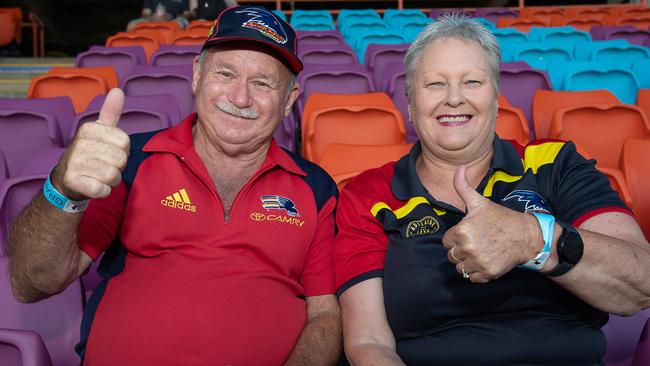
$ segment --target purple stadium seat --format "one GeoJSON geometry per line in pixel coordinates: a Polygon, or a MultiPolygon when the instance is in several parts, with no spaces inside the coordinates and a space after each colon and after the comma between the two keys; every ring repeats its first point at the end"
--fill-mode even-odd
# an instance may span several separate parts
{"type": "Polygon", "coordinates": [[[124,93],[129,96],[142,95],[155,95],[165,93],[170,93],[176,98],[181,114],[184,117],[194,112],[194,98],[192,88],[192,65],[182,65],[178,66],[138,66],[133,69],[131,73],[121,84],[124,93]]]}
{"type": "Polygon", "coordinates": [[[49,174],[56,165],[65,151],[65,148],[52,147],[48,148],[43,148],[34,155],[31,158],[26,164],[21,175],[22,176],[36,175],[45,174],[45,175],[49,174]]]}
{"type": "Polygon", "coordinates": [[[44,343],[40,335],[34,331],[24,330],[8,329],[0,328],[0,364],[10,366],[52,366],[51,360],[44,343]]]}
{"type": "Polygon", "coordinates": [[[366,93],[375,91],[375,86],[365,67],[359,64],[349,64],[347,65],[306,65],[302,72],[298,76],[298,82],[301,87],[300,94],[297,100],[294,110],[296,112],[296,120],[300,121],[302,109],[307,99],[311,93],[316,92],[336,93],[343,94],[366,93]]]}
{"type": "Polygon", "coordinates": [[[138,49],[144,52],[140,46],[134,46],[132,47],[94,47],[85,52],[78,54],[75,59],[75,67],[86,67],[111,66],[115,69],[119,80],[123,80],[128,75],[132,68],[138,65],[139,61],[136,49],[138,49]]]}
{"type": "Polygon", "coordinates": [[[481,17],[486,19],[492,22],[492,23],[497,24],[500,17],[509,17],[514,18],[519,17],[518,12],[505,7],[488,7],[486,8],[476,8],[474,15],[476,17],[481,17]]]}
{"type": "MultiPolygon", "coordinates": [[[[124,107],[118,126],[121,129],[128,134],[132,134],[153,131],[168,128],[172,126],[169,117],[165,112],[158,110],[154,110],[143,108],[124,107]]],[[[99,118],[99,109],[95,110],[86,109],[88,110],[77,115],[73,128],[73,133],[76,133],[80,125],[86,122],[95,121],[99,118]]]]}
{"type": "Polygon", "coordinates": [[[323,44],[309,43],[299,48],[299,56],[303,64],[327,64],[331,65],[336,64],[358,64],[359,62],[355,53],[349,45],[345,44],[323,44]]]}
{"type": "Polygon", "coordinates": [[[65,290],[59,294],[34,304],[23,304],[18,302],[13,298],[8,277],[8,261],[6,257],[0,257],[0,310],[0,328],[27,330],[35,331],[42,337],[52,361],[52,366],[64,366],[79,365],[80,360],[74,349],[75,344],[79,341],[79,332],[82,313],[82,295],[80,281],[75,281],[65,290]]]}
{"type": "Polygon", "coordinates": [[[298,30],[297,33],[297,38],[299,43],[301,47],[304,47],[305,45],[315,43],[320,45],[341,44],[345,43],[343,38],[340,32],[336,30],[316,31],[308,31],[298,30]]]}
{"type": "Polygon", "coordinates": [[[70,128],[74,120],[74,110],[72,102],[70,98],[66,96],[59,97],[30,99],[0,98],[0,110],[12,109],[41,112],[52,114],[56,117],[56,121],[59,127],[61,134],[64,139],[64,144],[67,144],[66,138],[69,134],[70,128]]]}
{"type": "Polygon", "coordinates": [[[128,52],[132,54],[136,57],[138,65],[147,65],[147,59],[145,51],[142,46],[130,46],[110,47],[95,45],[90,48],[89,51],[102,50],[109,48],[122,51],[128,52]]]}
{"type": "Polygon", "coordinates": [[[5,156],[1,149],[0,150],[0,184],[7,178],[9,178],[9,174],[8,170],[5,156]]]}
{"type": "Polygon", "coordinates": [[[530,140],[534,139],[534,126],[532,116],[532,102],[533,96],[536,90],[548,90],[552,89],[548,76],[544,70],[531,69],[525,65],[518,66],[510,65],[501,69],[500,76],[500,92],[509,101],[511,105],[520,109],[524,112],[530,129],[530,140]]]}
{"type": "Polygon", "coordinates": [[[8,109],[2,109],[0,112],[0,145],[5,156],[10,176],[14,177],[21,173],[27,161],[37,152],[43,148],[48,147],[63,147],[63,140],[55,116],[49,113],[8,109]]]}
{"type": "MultiPolygon", "coordinates": [[[[32,175],[5,179],[0,186],[0,256],[5,256],[7,252],[6,247],[7,243],[8,231],[10,223],[22,210],[41,189],[48,173],[44,174],[32,175]]],[[[0,323],[0,328],[6,327],[4,324],[0,323]]]]}
{"type": "Polygon", "coordinates": [[[646,309],[630,317],[623,317],[614,315],[610,315],[608,323],[602,328],[607,340],[607,351],[603,360],[607,366],[631,366],[634,355],[643,327],[650,315],[650,309],[646,309]]]}
{"type": "Polygon", "coordinates": [[[151,65],[158,66],[192,65],[194,58],[201,52],[201,46],[197,45],[196,46],[190,45],[185,46],[183,45],[170,45],[165,44],[160,46],[156,52],[152,56],[151,65]]]}
{"type": "MultiPolygon", "coordinates": [[[[174,95],[167,93],[163,94],[136,96],[125,96],[125,101],[124,106],[127,108],[138,108],[150,110],[156,110],[165,112],[169,117],[170,122],[174,125],[179,124],[183,117],[181,114],[174,95]]],[[[90,103],[87,110],[99,110],[104,102],[106,95],[98,95],[90,103]]]]}
{"type": "Polygon", "coordinates": [[[636,349],[633,361],[632,366],[645,366],[650,365],[650,318],[647,318],[643,330],[638,343],[636,349]]]}
{"type": "Polygon", "coordinates": [[[296,152],[297,150],[295,138],[296,129],[296,125],[295,120],[291,112],[282,122],[278,127],[274,133],[274,137],[279,146],[284,148],[292,152],[296,152]]]}
{"type": "Polygon", "coordinates": [[[381,70],[380,78],[379,83],[376,84],[378,91],[382,91],[388,93],[389,89],[390,81],[395,74],[405,74],[405,66],[403,62],[399,61],[390,61],[392,62],[387,62],[381,70]]]}
{"type": "MultiPolygon", "coordinates": [[[[406,75],[402,68],[402,71],[394,72],[390,79],[387,92],[395,104],[402,114],[406,132],[407,132],[407,139],[410,144],[418,139],[417,135],[413,125],[410,120],[408,110],[408,99],[406,93],[406,75]]],[[[402,65],[398,63],[398,65],[402,65]]]]}
{"type": "Polygon", "coordinates": [[[643,46],[646,41],[650,39],[650,31],[637,28],[630,25],[624,25],[620,26],[593,26],[590,31],[591,34],[594,41],[599,40],[603,40],[624,39],[633,44],[639,45],[643,46]]]}
{"type": "Polygon", "coordinates": [[[388,62],[403,62],[407,49],[408,51],[409,44],[370,44],[366,50],[366,53],[364,58],[366,61],[366,65],[373,78],[375,85],[379,85],[381,78],[381,74],[384,67],[388,62]]]}

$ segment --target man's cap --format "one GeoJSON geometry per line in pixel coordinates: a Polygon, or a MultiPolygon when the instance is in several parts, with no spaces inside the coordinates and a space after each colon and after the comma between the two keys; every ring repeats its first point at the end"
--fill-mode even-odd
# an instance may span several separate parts
{"type": "Polygon", "coordinates": [[[283,59],[291,70],[297,74],[304,68],[297,54],[297,38],[294,29],[287,23],[267,9],[261,6],[236,6],[224,10],[215,21],[201,50],[226,42],[239,41],[248,41],[259,42],[273,48],[283,59]]]}

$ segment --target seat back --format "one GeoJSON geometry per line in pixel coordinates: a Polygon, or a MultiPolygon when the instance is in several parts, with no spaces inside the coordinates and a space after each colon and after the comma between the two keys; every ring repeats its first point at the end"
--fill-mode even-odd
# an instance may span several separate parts
{"type": "Polygon", "coordinates": [[[201,46],[206,39],[206,35],[192,32],[177,32],[170,37],[169,43],[174,45],[185,46],[201,46]]]}
{"type": "Polygon", "coordinates": [[[603,167],[614,169],[618,168],[624,142],[629,138],[647,138],[650,134],[650,128],[644,115],[638,107],[629,105],[615,104],[593,104],[588,105],[568,107],[557,110],[553,116],[549,132],[549,137],[576,141],[586,148],[598,162],[603,167]]]}
{"type": "Polygon", "coordinates": [[[111,47],[140,46],[144,49],[147,61],[148,62],[155,51],[160,47],[161,43],[158,37],[150,34],[138,33],[119,32],[115,35],[109,37],[106,42],[106,46],[111,47]]]}
{"type": "Polygon", "coordinates": [[[570,91],[537,90],[533,95],[532,113],[534,121],[535,137],[540,139],[549,137],[549,128],[555,111],[562,108],[572,106],[577,106],[589,104],[613,104],[620,103],[616,97],[610,92],[606,90],[582,91],[570,91]]]}
{"type": "MultiPolygon", "coordinates": [[[[37,175],[24,176],[5,179],[0,188],[0,256],[7,256],[7,239],[9,232],[9,228],[12,221],[42,188],[47,174],[39,174],[37,175]]],[[[0,323],[0,327],[6,327],[5,324],[0,323]]]]}
{"type": "Polygon", "coordinates": [[[510,70],[501,68],[500,77],[500,91],[508,100],[512,105],[522,110],[528,123],[528,130],[536,132],[535,122],[532,117],[532,106],[535,93],[542,90],[551,90],[550,82],[546,73],[541,70],[526,69],[510,70]]]}
{"type": "Polygon", "coordinates": [[[13,42],[16,36],[16,30],[15,21],[13,17],[10,13],[0,12],[0,46],[6,46],[13,42]]]}
{"type": "Polygon", "coordinates": [[[58,97],[33,99],[13,98],[0,98],[0,110],[15,110],[32,111],[46,113],[53,115],[60,130],[63,138],[63,145],[69,144],[66,138],[68,134],[74,118],[74,108],[71,100],[67,95],[58,97]]]}
{"type": "Polygon", "coordinates": [[[178,104],[181,114],[183,117],[188,115],[194,111],[194,98],[192,88],[192,73],[190,65],[181,65],[177,66],[137,66],[122,84],[122,89],[127,96],[134,96],[153,95],[167,93],[174,95],[178,104]]]}
{"type": "Polygon", "coordinates": [[[650,310],[645,309],[630,317],[624,317],[610,314],[608,323],[602,328],[607,341],[607,350],[602,362],[608,365],[631,365],[640,336],[645,323],[650,315],[650,310]]]}
{"type": "Polygon", "coordinates": [[[48,72],[48,74],[53,75],[82,75],[97,76],[104,79],[109,89],[115,88],[119,86],[117,73],[114,67],[110,66],[98,66],[94,67],[52,67],[48,72]]]}
{"type": "Polygon", "coordinates": [[[306,31],[302,30],[297,32],[297,37],[299,44],[303,47],[308,44],[312,44],[313,43],[321,45],[340,44],[345,44],[342,36],[338,30],[316,31],[306,31]]]}
{"type": "Polygon", "coordinates": [[[4,365],[21,366],[52,366],[52,362],[45,345],[41,337],[37,332],[26,330],[21,330],[0,328],[0,364],[4,365]]]}
{"type": "Polygon", "coordinates": [[[582,91],[603,89],[603,87],[612,92],[618,99],[627,104],[634,104],[638,93],[639,87],[635,77],[630,70],[609,69],[611,70],[585,70],[570,72],[565,76],[565,90],[572,91],[582,91]]]}
{"type": "Polygon", "coordinates": [[[135,55],[129,52],[119,50],[111,51],[109,48],[101,51],[93,51],[91,50],[78,54],[75,59],[75,66],[78,68],[90,68],[102,66],[109,66],[113,67],[116,73],[118,80],[123,80],[133,67],[139,64],[135,55]]]}
{"type": "Polygon", "coordinates": [[[650,238],[650,169],[648,169],[648,158],[650,155],[650,140],[646,138],[644,139],[629,139],[624,143],[621,161],[621,166],[629,192],[634,203],[634,211],[636,218],[642,229],[646,238],[650,238]]]}
{"type": "Polygon", "coordinates": [[[192,65],[194,58],[200,53],[201,47],[199,46],[162,45],[152,56],[151,65],[158,66],[192,65]]]}
{"type": "Polygon", "coordinates": [[[358,64],[357,56],[349,46],[345,44],[321,44],[310,43],[300,48],[298,55],[303,64],[358,64]]]}
{"type": "Polygon", "coordinates": [[[637,98],[637,106],[641,108],[644,112],[646,116],[646,118],[650,118],[650,89],[640,89],[637,98]]]}
{"type": "Polygon", "coordinates": [[[60,131],[52,114],[42,112],[2,109],[0,112],[0,145],[5,156],[9,173],[9,176],[19,176],[24,168],[27,161],[37,152],[43,148],[48,147],[63,147],[63,141],[60,131]]]}
{"type": "Polygon", "coordinates": [[[513,107],[499,105],[499,113],[496,122],[496,132],[499,137],[503,139],[509,139],[514,140],[523,145],[526,145],[530,140],[530,131],[524,113],[520,109],[513,107]]]}
{"type": "Polygon", "coordinates": [[[519,13],[515,10],[505,7],[483,7],[481,8],[477,8],[474,14],[475,17],[481,17],[486,19],[490,21],[495,24],[497,24],[498,20],[503,17],[506,18],[515,18],[519,17],[519,13]]]}
{"type": "Polygon", "coordinates": [[[68,96],[72,102],[75,114],[85,110],[91,99],[97,95],[106,94],[109,90],[108,85],[105,79],[101,77],[92,75],[68,74],[54,75],[50,74],[46,74],[34,78],[31,80],[28,92],[28,98],[47,98],[63,96],[68,96]]]}
{"type": "Polygon", "coordinates": [[[512,27],[522,32],[528,32],[533,27],[546,27],[550,26],[550,18],[548,19],[537,17],[526,17],[510,18],[506,18],[500,17],[497,23],[497,27],[501,28],[508,27],[512,27]]]}
{"type": "Polygon", "coordinates": [[[369,169],[379,167],[389,162],[398,160],[410,150],[412,144],[376,145],[367,145],[345,144],[334,143],[326,146],[319,164],[330,174],[340,188],[350,179],[357,174],[369,169]],[[349,158],[354,156],[354,160],[349,158]]]}
{"type": "Polygon", "coordinates": [[[79,332],[82,313],[82,295],[80,283],[77,279],[61,293],[36,303],[30,304],[21,304],[13,298],[8,276],[8,261],[6,257],[0,257],[0,313],[0,327],[5,328],[36,331],[41,336],[47,348],[54,366],[78,365],[80,360],[74,349],[75,344],[78,343],[80,337],[79,332]]]}
{"type": "Polygon", "coordinates": [[[408,44],[369,44],[366,49],[365,58],[364,56],[366,66],[371,73],[375,82],[375,85],[378,85],[381,78],[381,69],[389,62],[403,62],[407,50],[410,45],[408,44]]]}
{"type": "Polygon", "coordinates": [[[650,317],[646,321],[637,345],[633,361],[632,366],[645,366],[650,364],[650,317]]]}

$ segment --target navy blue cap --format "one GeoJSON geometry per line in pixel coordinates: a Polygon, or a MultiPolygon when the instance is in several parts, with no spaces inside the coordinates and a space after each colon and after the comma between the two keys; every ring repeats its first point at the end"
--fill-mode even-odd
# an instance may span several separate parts
{"type": "Polygon", "coordinates": [[[259,42],[269,46],[276,50],[293,72],[297,74],[304,68],[297,54],[297,38],[294,29],[287,23],[267,9],[261,6],[236,6],[224,10],[215,21],[201,50],[203,50],[221,43],[240,40],[259,42]]]}

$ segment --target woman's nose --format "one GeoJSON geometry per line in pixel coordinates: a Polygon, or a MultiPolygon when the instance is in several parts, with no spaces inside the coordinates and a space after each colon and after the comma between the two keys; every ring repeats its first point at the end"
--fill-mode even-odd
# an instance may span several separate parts
{"type": "Polygon", "coordinates": [[[446,104],[452,107],[458,107],[464,103],[464,99],[463,90],[461,85],[450,84],[447,90],[446,100],[446,104]]]}

